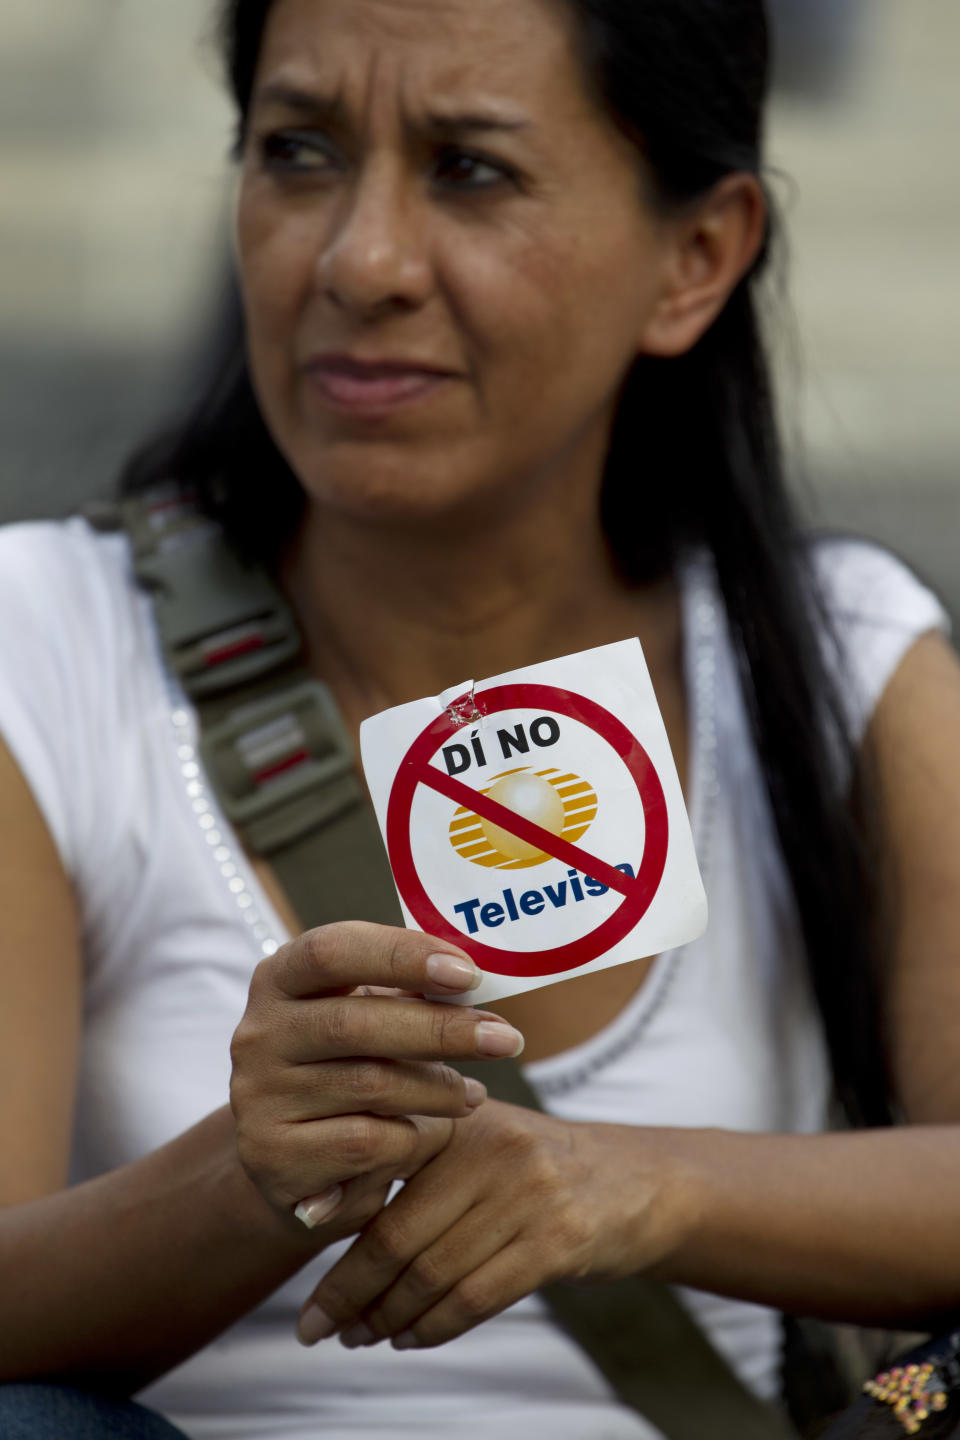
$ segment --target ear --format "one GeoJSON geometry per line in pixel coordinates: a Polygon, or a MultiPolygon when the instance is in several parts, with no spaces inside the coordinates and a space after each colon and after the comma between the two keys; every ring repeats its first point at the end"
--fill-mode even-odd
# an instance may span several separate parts
{"type": "Polygon", "coordinates": [[[675,358],[691,349],[719,315],[736,286],[752,266],[763,244],[767,225],[767,203],[759,180],[746,172],[726,176],[696,207],[666,221],[667,237],[660,297],[645,325],[640,344],[641,354],[675,358]]]}

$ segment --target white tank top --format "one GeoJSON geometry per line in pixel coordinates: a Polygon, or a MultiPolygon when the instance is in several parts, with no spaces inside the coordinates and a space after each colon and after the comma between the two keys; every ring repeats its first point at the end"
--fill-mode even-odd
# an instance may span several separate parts
{"type": "MultiPolygon", "coordinates": [[[[226,1101],[230,1037],[241,1015],[253,967],[288,937],[204,782],[196,753],[195,717],[161,663],[149,602],[133,585],[127,540],[98,534],[76,521],[10,526],[0,532],[0,728],[30,784],[77,890],[83,924],[86,988],[72,1175],[76,1183],[157,1148],[226,1101]]],[[[796,940],[796,926],[710,565],[699,561],[684,570],[683,595],[691,737],[690,810],[710,905],[710,925],[701,941],[657,959],[642,989],[611,1024],[580,1047],[525,1067],[549,1110],[571,1120],[803,1133],[823,1127],[829,1082],[821,1031],[796,940]]],[[[320,1436],[383,1440],[456,1434],[458,1440],[527,1440],[531,1432],[565,1440],[652,1440],[658,1432],[618,1404],[582,1352],[554,1327],[536,1296],[440,1350],[397,1354],[387,1347],[347,1352],[334,1342],[305,1352],[292,1334],[299,1306],[339,1248],[321,1258],[224,1335],[142,1396],[197,1440],[316,1440],[320,1436]]],[[[854,733],[860,734],[895,667],[920,633],[948,625],[938,601],[894,558],[864,543],[832,542],[820,546],[817,559],[842,642],[842,670],[854,733]]],[[[682,1298],[747,1383],[765,1397],[777,1392],[780,1347],[778,1317],[763,1308],[686,1290],[682,1298]]]]}

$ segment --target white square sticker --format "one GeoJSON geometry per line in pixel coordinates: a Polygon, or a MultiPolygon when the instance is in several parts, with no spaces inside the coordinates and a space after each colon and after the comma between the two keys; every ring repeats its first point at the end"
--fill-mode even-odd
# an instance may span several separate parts
{"type": "Polygon", "coordinates": [[[707,905],[676,767],[639,641],[630,640],[538,664],[395,708],[368,719],[361,728],[362,761],[407,925],[460,946],[485,972],[483,986],[462,1000],[475,1006],[655,954],[696,939],[706,928],[707,905]]]}

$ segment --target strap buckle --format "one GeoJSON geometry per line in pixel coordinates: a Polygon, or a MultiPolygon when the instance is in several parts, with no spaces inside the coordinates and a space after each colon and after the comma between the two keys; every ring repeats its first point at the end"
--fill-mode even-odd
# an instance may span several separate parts
{"type": "Polygon", "coordinates": [[[269,854],[363,802],[363,791],[355,773],[352,747],[329,690],[318,681],[308,680],[238,708],[200,737],[200,751],[227,817],[241,829],[248,844],[258,853],[269,854]]]}
{"type": "Polygon", "coordinates": [[[164,651],[190,698],[205,698],[250,682],[297,657],[302,645],[292,614],[265,571],[244,565],[225,541],[218,527],[201,515],[184,496],[169,487],[159,487],[147,495],[125,503],[126,526],[132,537],[136,576],[152,593],[155,615],[164,651]]]}

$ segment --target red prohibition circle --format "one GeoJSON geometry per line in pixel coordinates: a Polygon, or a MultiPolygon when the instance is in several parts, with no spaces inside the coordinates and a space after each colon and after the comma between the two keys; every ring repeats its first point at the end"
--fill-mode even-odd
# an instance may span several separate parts
{"type": "Polygon", "coordinates": [[[484,970],[500,975],[530,977],[564,973],[589,963],[624,939],[643,918],[659,888],[666,864],[669,830],[666,802],[660,779],[649,756],[629,729],[606,709],[590,699],[559,688],[541,685],[514,684],[502,686],[456,701],[416,738],[402,761],[393,784],[387,810],[387,846],[396,882],[407,908],[423,931],[464,948],[484,970]],[[533,709],[577,720],[605,739],[624,763],[639,793],[645,818],[645,846],[638,873],[614,914],[581,939],[542,951],[516,952],[495,948],[461,932],[435,907],[420,878],[413,859],[410,828],[413,799],[438,748],[464,728],[450,713],[474,703],[483,719],[508,710],[533,709]]]}

